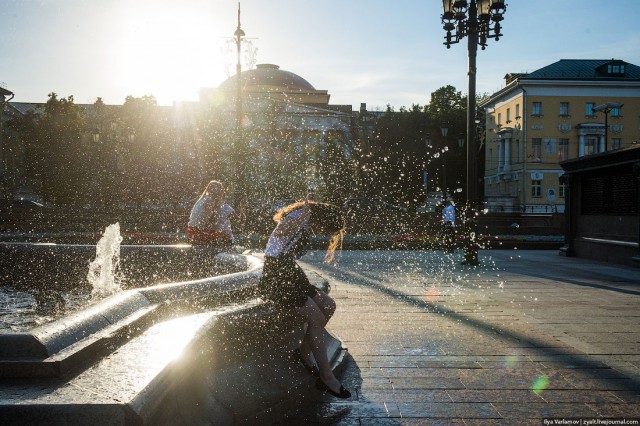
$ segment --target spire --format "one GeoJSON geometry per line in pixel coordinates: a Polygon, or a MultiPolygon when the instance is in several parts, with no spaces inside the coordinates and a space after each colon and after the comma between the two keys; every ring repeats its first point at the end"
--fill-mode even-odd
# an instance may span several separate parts
{"type": "Polygon", "coordinates": [[[238,23],[237,28],[234,34],[239,40],[240,37],[244,37],[245,35],[244,31],[241,28],[241,24],[240,17],[241,11],[240,6],[240,2],[238,2],[238,23]]]}

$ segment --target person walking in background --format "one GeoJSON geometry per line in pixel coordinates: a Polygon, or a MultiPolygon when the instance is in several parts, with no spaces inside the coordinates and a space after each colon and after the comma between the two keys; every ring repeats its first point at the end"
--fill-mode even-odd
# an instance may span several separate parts
{"type": "Polygon", "coordinates": [[[453,227],[455,228],[455,206],[453,201],[452,200],[448,200],[445,206],[442,211],[442,219],[443,223],[448,223],[453,227]]]}
{"type": "Polygon", "coordinates": [[[192,208],[187,227],[187,233],[190,242],[194,244],[209,244],[221,246],[231,246],[234,241],[231,224],[230,217],[234,212],[233,208],[225,202],[225,190],[223,184],[215,180],[211,180],[207,185],[203,192],[192,208]]]}
{"type": "Polygon", "coordinates": [[[327,294],[310,283],[308,277],[295,260],[306,253],[310,232],[321,235],[332,235],[325,259],[326,264],[333,261],[335,250],[342,240],[345,226],[341,208],[335,205],[313,202],[309,193],[304,202],[293,203],[279,210],[273,218],[277,224],[270,236],[265,252],[265,260],[259,286],[259,294],[264,299],[270,301],[283,310],[294,310],[303,317],[308,326],[299,348],[295,354],[311,374],[318,376],[317,387],[339,398],[349,398],[351,394],[334,375],[327,357],[325,339],[325,326],[335,311],[336,307],[335,301],[327,294]]]}
{"type": "Polygon", "coordinates": [[[455,206],[453,200],[448,200],[445,206],[442,210],[442,227],[443,235],[442,235],[445,248],[450,253],[454,251],[455,247],[455,219],[456,213],[455,206]]]}

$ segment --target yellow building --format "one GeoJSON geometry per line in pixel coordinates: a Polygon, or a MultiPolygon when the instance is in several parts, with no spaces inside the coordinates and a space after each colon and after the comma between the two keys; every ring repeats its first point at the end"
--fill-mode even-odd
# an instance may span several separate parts
{"type": "Polygon", "coordinates": [[[620,60],[562,60],[530,73],[506,75],[506,86],[478,105],[486,111],[486,134],[484,188],[485,207],[492,212],[518,212],[529,213],[564,212],[565,188],[558,179],[563,173],[560,161],[618,149],[640,142],[640,67],[620,60]]]}

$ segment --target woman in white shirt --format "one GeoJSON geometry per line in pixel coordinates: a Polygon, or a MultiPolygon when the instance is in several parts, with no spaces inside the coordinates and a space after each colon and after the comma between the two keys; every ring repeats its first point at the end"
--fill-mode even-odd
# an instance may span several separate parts
{"type": "Polygon", "coordinates": [[[187,232],[190,242],[197,244],[233,245],[233,235],[230,221],[230,217],[234,210],[232,207],[224,202],[225,196],[225,189],[221,182],[213,180],[209,182],[203,193],[193,206],[187,226],[187,232]]]}
{"type": "Polygon", "coordinates": [[[277,224],[269,238],[265,252],[265,261],[259,288],[261,297],[272,302],[282,310],[294,309],[306,320],[308,327],[297,355],[308,370],[319,377],[317,383],[318,387],[339,398],[348,398],[352,395],[345,389],[334,375],[327,357],[324,339],[324,328],[336,309],[335,301],[326,293],[312,285],[296,260],[307,251],[309,233],[333,235],[325,259],[329,264],[333,259],[335,250],[342,240],[344,233],[344,221],[341,208],[330,204],[312,202],[309,195],[305,201],[292,204],[278,211],[274,217],[277,224]],[[314,357],[317,364],[317,371],[313,361],[314,357]]]}

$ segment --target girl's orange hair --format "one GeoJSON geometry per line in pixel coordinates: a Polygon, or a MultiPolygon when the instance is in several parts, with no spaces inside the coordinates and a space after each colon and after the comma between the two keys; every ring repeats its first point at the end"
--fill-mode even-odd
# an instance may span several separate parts
{"type": "MultiPolygon", "coordinates": [[[[335,255],[335,251],[339,245],[342,250],[342,244],[345,232],[345,224],[342,209],[334,204],[324,203],[320,203],[313,201],[309,201],[311,215],[310,220],[310,225],[312,229],[318,229],[332,235],[324,261],[329,264],[333,262],[335,255]]],[[[274,221],[278,222],[288,214],[296,210],[304,207],[304,202],[300,201],[295,203],[290,204],[277,211],[273,218],[274,221]]]]}

